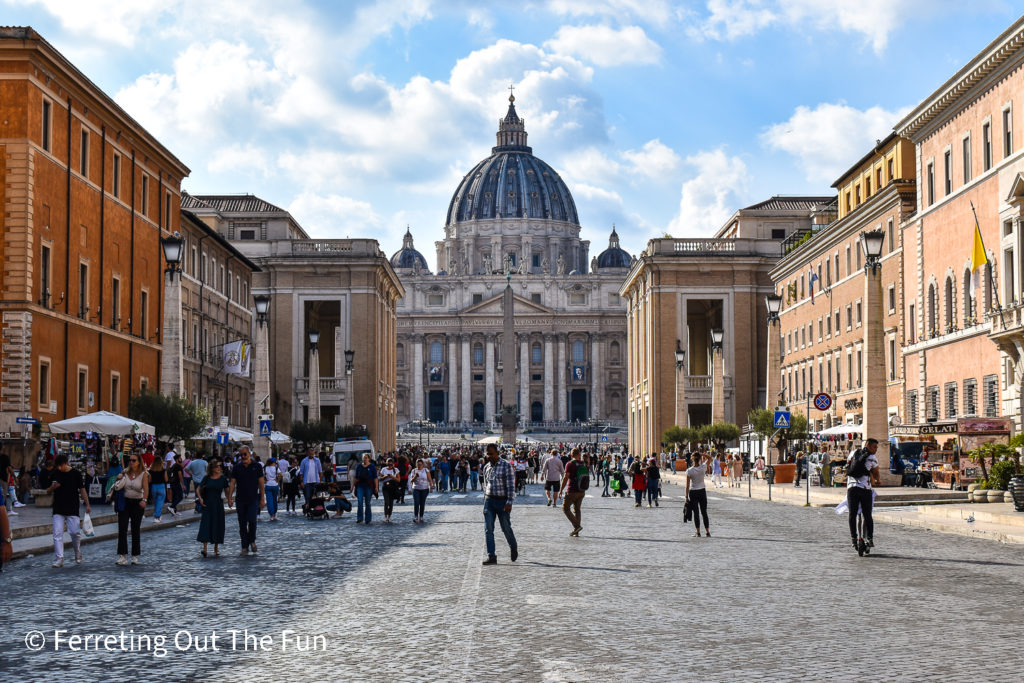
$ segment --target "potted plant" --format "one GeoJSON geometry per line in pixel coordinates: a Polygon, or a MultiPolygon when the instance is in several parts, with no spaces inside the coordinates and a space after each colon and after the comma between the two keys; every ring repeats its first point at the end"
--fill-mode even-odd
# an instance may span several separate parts
{"type": "Polygon", "coordinates": [[[989,476],[987,480],[990,486],[990,490],[988,496],[990,502],[1003,502],[1006,498],[1005,493],[1008,489],[1011,478],[1018,474],[1019,470],[1016,460],[1006,459],[993,464],[989,471],[989,476]]]}

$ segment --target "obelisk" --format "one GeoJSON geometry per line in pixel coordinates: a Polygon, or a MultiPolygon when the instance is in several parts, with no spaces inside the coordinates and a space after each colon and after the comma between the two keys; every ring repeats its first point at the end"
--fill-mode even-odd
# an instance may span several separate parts
{"type": "Polygon", "coordinates": [[[518,417],[516,380],[518,375],[516,371],[516,360],[514,326],[514,306],[513,291],[511,287],[511,267],[506,265],[506,276],[507,284],[503,294],[503,323],[502,356],[503,361],[501,414],[502,426],[502,442],[514,444],[516,440],[517,422],[518,417]]]}

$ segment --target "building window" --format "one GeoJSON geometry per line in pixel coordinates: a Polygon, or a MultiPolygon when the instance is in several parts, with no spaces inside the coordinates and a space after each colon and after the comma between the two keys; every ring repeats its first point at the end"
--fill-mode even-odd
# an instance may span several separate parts
{"type": "Polygon", "coordinates": [[[531,267],[536,269],[542,267],[542,254],[538,253],[533,253],[531,259],[531,267]]]}
{"type": "Polygon", "coordinates": [[[531,293],[531,301],[534,303],[541,304],[541,294],[539,293],[531,293]]]}
{"type": "Polygon", "coordinates": [[[937,420],[939,416],[939,388],[937,384],[926,387],[925,400],[925,420],[937,420]]]}
{"type": "Polygon", "coordinates": [[[149,177],[145,174],[141,174],[141,183],[140,212],[144,217],[148,217],[148,206],[149,184],[149,177]]]}
{"type": "Polygon", "coordinates": [[[878,167],[876,171],[876,178],[877,180],[876,184],[878,189],[881,189],[883,186],[883,181],[882,168],[878,167]]]}
{"type": "Polygon", "coordinates": [[[988,171],[992,165],[992,152],[991,129],[991,123],[985,123],[982,128],[983,158],[983,171],[988,171]]]}
{"type": "Polygon", "coordinates": [[[926,180],[927,203],[929,206],[933,204],[935,200],[934,187],[934,164],[930,163],[927,165],[926,180]]]}
{"type": "Polygon", "coordinates": [[[887,225],[888,253],[892,253],[895,249],[896,240],[895,239],[894,220],[889,217],[887,225]]]}
{"type": "Polygon", "coordinates": [[[49,246],[45,245],[41,245],[40,272],[40,305],[48,308],[50,304],[51,286],[51,250],[49,246]]]}
{"type": "Polygon", "coordinates": [[[846,211],[849,212],[852,210],[851,194],[848,190],[845,194],[846,211]]]}
{"type": "Polygon", "coordinates": [[[612,292],[608,294],[608,305],[614,307],[620,305],[621,299],[617,293],[612,292]]]}
{"type": "Polygon", "coordinates": [[[952,155],[950,150],[946,150],[944,154],[944,194],[949,195],[952,190],[952,155]]]}
{"type": "Polygon", "coordinates": [[[147,338],[148,332],[148,291],[144,290],[140,290],[140,335],[143,339],[147,338]]]}
{"type": "Polygon", "coordinates": [[[170,191],[165,192],[164,219],[164,227],[169,230],[171,229],[172,207],[172,195],[170,191]]]}
{"type": "Polygon", "coordinates": [[[621,363],[621,347],[618,341],[612,341],[610,345],[610,359],[612,364],[617,365],[621,363]]]}
{"type": "Polygon", "coordinates": [[[859,388],[863,386],[863,352],[858,349],[857,354],[857,387],[859,388]]]}
{"type": "Polygon", "coordinates": [[[918,394],[916,390],[912,390],[907,393],[907,419],[910,424],[914,424],[918,423],[918,394]]]}
{"type": "Polygon", "coordinates": [[[482,366],[484,362],[484,351],[483,347],[480,343],[476,343],[473,348],[473,364],[478,366],[482,366]]]}
{"type": "Polygon", "coordinates": [[[38,375],[38,403],[40,410],[49,411],[50,407],[50,360],[47,358],[39,358],[38,375]]]}
{"type": "Polygon", "coordinates": [[[120,312],[121,308],[120,291],[120,277],[113,276],[111,286],[111,328],[116,330],[120,328],[120,323],[121,317],[120,312]]]}
{"type": "Polygon", "coordinates": [[[887,163],[887,170],[888,180],[893,180],[894,176],[894,159],[889,159],[887,163]]]}
{"type": "Polygon", "coordinates": [[[854,375],[853,368],[853,357],[852,352],[847,352],[847,388],[852,390],[853,386],[853,379],[854,375]]]}
{"type": "Polygon", "coordinates": [[[895,381],[897,375],[896,368],[897,364],[896,349],[896,342],[895,338],[889,338],[889,356],[890,360],[889,367],[889,381],[895,381]]]}
{"type": "Polygon", "coordinates": [[[825,326],[826,336],[830,337],[832,332],[832,318],[830,314],[825,317],[825,326]]]}
{"type": "Polygon", "coordinates": [[[256,233],[254,229],[241,229],[239,235],[239,240],[256,240],[256,233]]]}
{"type": "Polygon", "coordinates": [[[584,362],[585,356],[585,350],[583,341],[577,340],[572,343],[572,349],[571,358],[573,363],[580,363],[584,362]]]}
{"type": "Polygon", "coordinates": [[[121,164],[121,156],[115,152],[113,155],[111,175],[111,193],[113,197],[118,198],[120,197],[121,164]]]}
{"type": "Polygon", "coordinates": [[[909,311],[907,323],[909,334],[909,339],[911,343],[916,342],[916,333],[917,327],[916,312],[916,308],[914,304],[909,305],[909,311]]]}
{"type": "Polygon", "coordinates": [[[944,385],[945,415],[946,419],[953,419],[957,417],[958,413],[958,384],[955,382],[949,382],[944,385]]]}
{"type": "Polygon", "coordinates": [[[430,306],[444,306],[444,296],[441,294],[429,294],[427,304],[430,306]]]}
{"type": "Polygon", "coordinates": [[[88,411],[88,368],[79,364],[77,374],[77,404],[78,412],[83,413],[88,411]]]}
{"type": "Polygon", "coordinates": [[[859,300],[856,304],[856,323],[859,327],[862,323],[862,304],[859,300]]]}
{"type": "Polygon", "coordinates": [[[998,406],[998,375],[988,375],[983,378],[983,385],[984,417],[997,417],[999,413],[998,406]]]}
{"type": "Polygon", "coordinates": [[[536,365],[541,365],[543,360],[542,357],[542,348],[540,344],[535,342],[531,348],[531,364],[536,365]]]}
{"type": "Polygon", "coordinates": [[[1003,133],[1003,152],[1005,158],[1012,153],[1012,108],[1003,109],[1002,115],[1003,133]]]}
{"type": "Polygon", "coordinates": [[[44,99],[42,105],[42,133],[41,138],[43,151],[51,152],[52,142],[52,103],[48,100],[44,99]]]}
{"type": "Polygon", "coordinates": [[[79,171],[83,177],[88,177],[89,157],[89,132],[83,127],[80,134],[80,148],[79,171]]]}
{"type": "Polygon", "coordinates": [[[896,307],[896,299],[895,286],[889,286],[887,291],[888,295],[888,309],[889,313],[894,312],[896,307]]]}
{"type": "Polygon", "coordinates": [[[785,229],[777,228],[773,228],[771,231],[771,239],[784,239],[786,235],[785,229]]]}
{"type": "MultiPolygon", "coordinates": [[[[852,260],[851,247],[847,245],[846,250],[846,270],[847,276],[851,275],[853,271],[852,264],[852,260]]],[[[838,268],[837,270],[837,276],[838,274],[838,268]]]]}
{"type": "Polygon", "coordinates": [[[870,177],[865,178],[865,198],[870,197],[871,193],[871,181],[870,177]]]}
{"type": "Polygon", "coordinates": [[[87,315],[89,310],[89,304],[88,291],[89,287],[88,272],[88,265],[84,263],[80,263],[79,274],[79,317],[84,319],[87,315]]]}
{"type": "Polygon", "coordinates": [[[472,295],[472,303],[475,305],[481,303],[483,295],[478,293],[472,295]]]}
{"type": "Polygon", "coordinates": [[[837,335],[840,333],[841,327],[841,320],[840,311],[836,308],[834,315],[835,321],[834,330],[837,335]]]}
{"type": "Polygon", "coordinates": [[[965,137],[962,141],[962,154],[963,176],[963,181],[966,185],[971,179],[971,142],[970,137],[965,137]]]}
{"type": "Polygon", "coordinates": [[[846,310],[846,328],[848,331],[852,329],[853,325],[853,312],[852,305],[847,305],[846,310]]]}
{"type": "Polygon", "coordinates": [[[436,341],[431,343],[430,348],[429,359],[431,363],[443,363],[443,346],[440,342],[436,341]]]}
{"type": "Polygon", "coordinates": [[[110,393],[110,408],[111,412],[118,413],[120,412],[120,377],[119,373],[113,371],[111,372],[110,393]]]}
{"type": "Polygon", "coordinates": [[[964,407],[964,414],[970,416],[975,416],[978,414],[977,395],[977,379],[970,378],[963,381],[964,407]]]}
{"type": "Polygon", "coordinates": [[[937,315],[937,297],[935,283],[929,284],[928,293],[926,319],[926,331],[928,337],[934,337],[937,333],[938,322],[937,315]]]}
{"type": "Polygon", "coordinates": [[[569,294],[569,303],[572,305],[586,305],[586,296],[584,293],[574,292],[569,294]]]}

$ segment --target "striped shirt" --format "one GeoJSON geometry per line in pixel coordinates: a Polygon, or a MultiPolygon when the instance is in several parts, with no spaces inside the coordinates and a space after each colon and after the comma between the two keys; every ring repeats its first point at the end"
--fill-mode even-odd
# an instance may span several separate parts
{"type": "Polygon", "coordinates": [[[484,469],[483,476],[483,488],[485,497],[507,498],[506,503],[511,505],[515,497],[515,475],[512,467],[507,460],[500,459],[494,464],[488,462],[484,469]]]}

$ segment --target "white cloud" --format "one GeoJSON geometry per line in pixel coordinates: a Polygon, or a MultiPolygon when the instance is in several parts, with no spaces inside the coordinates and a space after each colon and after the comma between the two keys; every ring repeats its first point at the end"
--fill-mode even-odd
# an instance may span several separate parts
{"type": "Polygon", "coordinates": [[[622,153],[622,157],[630,164],[632,173],[648,177],[652,179],[661,179],[673,173],[679,168],[680,158],[677,153],[658,139],[652,139],[643,145],[640,150],[628,150],[622,153]]]}
{"type": "Polygon", "coordinates": [[[625,24],[634,18],[658,25],[666,25],[680,13],[666,0],[550,0],[544,7],[560,15],[596,17],[612,17],[625,24]]]}
{"type": "Polygon", "coordinates": [[[800,105],[788,121],[772,125],[761,134],[761,142],[770,149],[787,152],[797,158],[802,166],[805,177],[810,181],[831,183],[874,146],[875,142],[892,132],[892,127],[906,112],[908,108],[890,111],[877,106],[862,111],[842,103],[821,103],[814,109],[800,105]]]}
{"type": "Polygon", "coordinates": [[[558,31],[555,37],[545,43],[545,47],[557,53],[575,56],[598,66],[604,67],[637,64],[658,64],[662,57],[662,48],[647,36],[643,29],[638,26],[627,26],[620,29],[615,29],[608,26],[563,26],[558,31]]]}
{"type": "Polygon", "coordinates": [[[762,0],[709,0],[707,7],[709,14],[700,29],[707,38],[733,40],[741,37],[751,35],[776,22],[779,17],[773,10],[768,8],[762,0]]]}
{"type": "Polygon", "coordinates": [[[128,47],[135,45],[143,26],[159,20],[163,14],[169,12],[179,4],[179,0],[94,0],[83,2],[79,0],[8,0],[9,4],[41,7],[55,18],[66,31],[78,36],[83,36],[128,47]]]}
{"type": "Polygon", "coordinates": [[[750,179],[745,163],[739,157],[727,155],[723,149],[699,152],[685,159],[685,164],[698,170],[697,175],[682,184],[679,212],[671,222],[668,229],[671,234],[678,236],[708,236],[721,228],[724,223],[741,205],[742,200],[746,198],[747,187],[750,179]]]}
{"type": "Polygon", "coordinates": [[[323,195],[304,191],[289,204],[288,210],[312,237],[329,238],[377,238],[382,219],[369,203],[349,197],[331,193],[323,195]]]}
{"type": "Polygon", "coordinates": [[[213,151],[207,164],[207,169],[213,173],[227,173],[257,175],[267,178],[271,176],[271,167],[270,158],[266,150],[251,144],[234,144],[213,151]]]}

